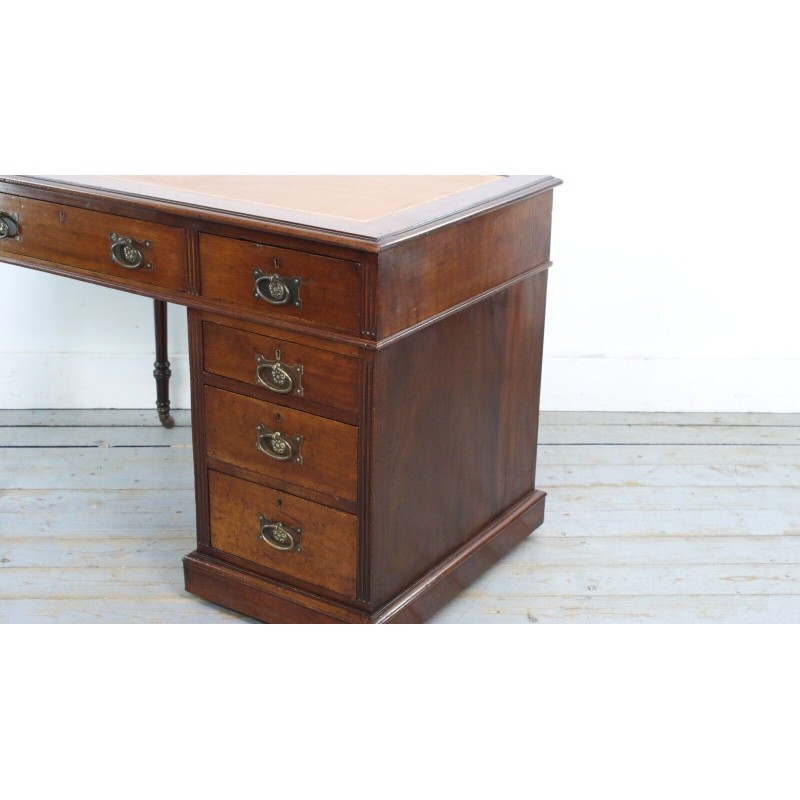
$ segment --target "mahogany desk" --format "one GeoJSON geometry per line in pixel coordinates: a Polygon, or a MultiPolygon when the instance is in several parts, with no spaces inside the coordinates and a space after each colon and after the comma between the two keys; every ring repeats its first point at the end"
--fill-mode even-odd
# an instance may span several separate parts
{"type": "Polygon", "coordinates": [[[418,622],[428,617],[543,522],[545,495],[534,487],[542,348],[554,178],[489,176],[232,177],[126,176],[0,177],[0,260],[180,304],[188,307],[198,548],[183,559],[187,591],[269,622],[418,622]]]}

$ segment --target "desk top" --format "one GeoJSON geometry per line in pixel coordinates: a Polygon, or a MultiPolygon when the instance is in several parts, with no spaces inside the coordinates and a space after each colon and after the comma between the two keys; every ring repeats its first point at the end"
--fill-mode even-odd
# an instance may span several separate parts
{"type": "Polygon", "coordinates": [[[373,244],[384,245],[473,214],[482,212],[528,195],[537,194],[558,185],[561,181],[548,176],[166,176],[116,176],[13,176],[3,180],[38,186],[59,187],[81,194],[99,194],[141,202],[155,202],[184,211],[188,208],[249,219],[286,228],[302,228],[305,235],[316,232],[322,238],[339,237],[373,244]]]}

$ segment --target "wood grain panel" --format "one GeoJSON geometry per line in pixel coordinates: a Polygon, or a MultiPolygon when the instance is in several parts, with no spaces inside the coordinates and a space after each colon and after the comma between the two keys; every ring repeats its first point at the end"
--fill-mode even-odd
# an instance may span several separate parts
{"type": "Polygon", "coordinates": [[[536,491],[479,535],[475,541],[462,548],[375,615],[374,622],[388,622],[404,624],[424,622],[444,605],[457,596],[478,577],[503,558],[542,524],[545,505],[545,494],[536,491]]]}
{"type": "Polygon", "coordinates": [[[548,262],[550,247],[550,222],[552,207],[552,190],[452,226],[448,226],[388,248],[378,255],[377,335],[382,339],[445,311],[548,262]]]}
{"type": "Polygon", "coordinates": [[[186,288],[187,274],[185,232],[180,228],[82,209],[70,206],[8,195],[0,195],[0,212],[18,212],[21,241],[7,238],[0,241],[0,257],[8,253],[102,274],[129,283],[149,284],[182,291],[186,288]],[[148,260],[152,260],[154,268],[130,270],[120,266],[113,261],[110,254],[112,233],[141,242],[150,241],[153,249],[146,251],[148,260]]]}
{"type": "Polygon", "coordinates": [[[318,349],[323,348],[328,352],[332,352],[358,359],[363,351],[363,342],[353,343],[347,341],[341,333],[322,331],[316,331],[312,334],[294,329],[287,329],[282,323],[279,328],[266,323],[262,320],[258,321],[247,320],[217,313],[210,313],[203,311],[196,312],[200,319],[216,324],[235,328],[241,331],[246,331],[254,334],[292,342],[307,347],[318,349]]]}
{"type": "Polygon", "coordinates": [[[383,603],[472,537],[521,498],[534,490],[544,303],[547,275],[544,271],[380,350],[376,354],[370,521],[372,603],[383,603]]]}
{"type": "Polygon", "coordinates": [[[256,356],[261,355],[268,359],[274,359],[276,351],[280,351],[282,362],[289,365],[299,365],[303,367],[302,381],[303,397],[289,397],[299,407],[308,404],[329,406],[354,412],[358,411],[359,395],[359,360],[316,348],[304,347],[288,340],[255,334],[234,328],[206,322],[204,326],[204,368],[206,372],[232,379],[256,388],[265,399],[282,404],[288,397],[268,390],[256,381],[256,356]]]}
{"type": "Polygon", "coordinates": [[[357,500],[357,450],[358,428],[274,404],[206,386],[204,391],[206,422],[206,447],[208,456],[267,477],[273,476],[283,481],[316,490],[336,498],[353,501],[357,500]],[[302,465],[292,461],[277,461],[258,451],[256,445],[258,423],[279,430],[287,436],[303,436],[303,441],[300,449],[303,459],[302,465]]]}
{"type": "Polygon", "coordinates": [[[286,586],[281,583],[267,580],[240,567],[196,551],[185,557],[183,561],[186,587],[188,591],[227,608],[236,608],[257,619],[270,623],[311,624],[344,622],[349,623],[369,623],[369,617],[364,613],[316,595],[286,586]]]}
{"type": "Polygon", "coordinates": [[[353,262],[231,238],[200,234],[201,293],[205,297],[225,301],[263,314],[265,318],[299,320],[338,329],[360,332],[361,314],[361,285],[359,265],[353,262]],[[264,274],[301,279],[300,296],[303,306],[298,308],[291,304],[283,306],[272,305],[254,295],[254,269],[260,269],[264,274]]]}
{"type": "Polygon", "coordinates": [[[211,547],[269,568],[279,577],[300,580],[329,590],[345,597],[353,598],[355,594],[357,557],[357,519],[352,515],[256,484],[209,470],[211,547]],[[300,541],[303,552],[281,552],[260,539],[259,513],[302,530],[300,541]]]}

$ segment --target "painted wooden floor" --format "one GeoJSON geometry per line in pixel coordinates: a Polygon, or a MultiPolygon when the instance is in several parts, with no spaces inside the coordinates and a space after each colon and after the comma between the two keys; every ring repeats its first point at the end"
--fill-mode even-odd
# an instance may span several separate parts
{"type": "MultiPolygon", "coordinates": [[[[800,622],[800,415],[567,413],[543,414],[538,485],[548,492],[546,523],[522,545],[434,618],[435,623],[626,622],[800,622]]],[[[240,622],[246,619],[185,594],[182,587],[181,557],[193,548],[194,526],[192,461],[188,412],[176,412],[178,427],[164,432],[151,411],[0,411],[0,622],[240,622]]]]}

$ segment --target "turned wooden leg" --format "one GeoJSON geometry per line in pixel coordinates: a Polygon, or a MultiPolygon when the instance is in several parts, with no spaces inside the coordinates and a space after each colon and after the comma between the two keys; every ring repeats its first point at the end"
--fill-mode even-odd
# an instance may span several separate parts
{"type": "Polygon", "coordinates": [[[174,420],[170,414],[169,381],[171,376],[170,363],[167,359],[167,302],[159,300],[154,300],[155,340],[156,360],[154,364],[154,373],[157,389],[157,410],[161,424],[166,428],[173,428],[174,420]]]}

